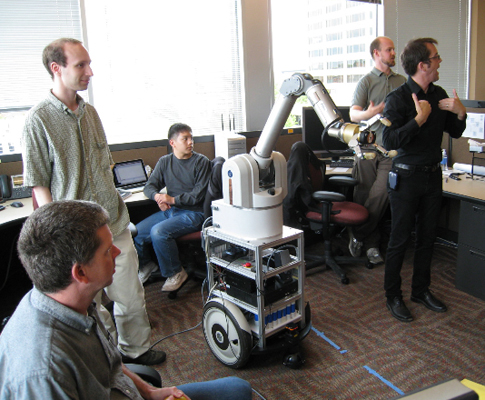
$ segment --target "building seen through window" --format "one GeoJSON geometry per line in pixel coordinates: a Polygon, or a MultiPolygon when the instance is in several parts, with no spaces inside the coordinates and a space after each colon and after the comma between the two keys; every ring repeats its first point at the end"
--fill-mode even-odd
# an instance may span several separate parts
{"type": "MultiPolygon", "coordinates": [[[[305,72],[322,81],[337,106],[350,105],[353,92],[358,81],[369,70],[373,63],[369,50],[369,46],[373,39],[377,37],[382,26],[382,5],[346,0],[273,0],[271,4],[272,11],[274,74],[277,94],[283,81],[296,72],[305,72]],[[287,25],[291,20],[291,26],[287,25]]],[[[286,126],[299,125],[301,121],[301,107],[310,105],[304,96],[298,100],[288,121],[286,126]]]]}

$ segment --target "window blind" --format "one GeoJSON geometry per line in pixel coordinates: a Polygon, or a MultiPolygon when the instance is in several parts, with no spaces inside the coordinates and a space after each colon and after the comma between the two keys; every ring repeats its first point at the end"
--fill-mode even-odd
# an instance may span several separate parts
{"type": "Polygon", "coordinates": [[[46,96],[47,91],[52,85],[50,77],[42,63],[42,51],[47,44],[60,37],[72,37],[82,41],[82,35],[79,4],[79,0],[0,0],[0,110],[4,111],[29,108],[34,105],[46,96]]]}
{"type": "MultiPolygon", "coordinates": [[[[399,55],[408,41],[414,38],[425,37],[433,37],[438,41],[437,50],[443,60],[439,69],[440,78],[437,84],[443,87],[447,92],[449,96],[453,96],[453,89],[457,90],[458,96],[463,99],[468,98],[469,54],[469,0],[384,0],[385,34],[393,40],[399,55]]],[[[396,60],[396,72],[405,75],[400,60],[396,60]]]]}
{"type": "Polygon", "coordinates": [[[170,125],[176,122],[186,123],[192,127],[194,135],[210,135],[221,130],[223,120],[226,128],[244,130],[240,63],[239,0],[181,0],[175,1],[139,0],[135,2],[130,0],[85,0],[85,9],[88,45],[94,73],[90,96],[101,117],[110,143],[120,143],[161,139],[166,137],[170,125]]]}

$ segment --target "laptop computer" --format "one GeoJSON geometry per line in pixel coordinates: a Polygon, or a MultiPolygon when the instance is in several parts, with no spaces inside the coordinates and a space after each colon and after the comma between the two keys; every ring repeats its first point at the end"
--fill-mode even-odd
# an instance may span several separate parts
{"type": "Polygon", "coordinates": [[[148,178],[146,173],[144,164],[142,159],[133,160],[116,163],[113,168],[113,171],[115,187],[120,191],[127,191],[133,193],[142,192],[143,190],[148,178]]]}

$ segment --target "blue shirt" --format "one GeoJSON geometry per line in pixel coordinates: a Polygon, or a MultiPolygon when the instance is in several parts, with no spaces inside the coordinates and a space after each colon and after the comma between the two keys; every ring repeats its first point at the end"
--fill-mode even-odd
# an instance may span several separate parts
{"type": "Polygon", "coordinates": [[[14,399],[18,400],[47,399],[109,399],[118,396],[130,399],[142,399],[132,380],[123,373],[120,352],[107,338],[107,334],[98,318],[94,304],[90,308],[87,315],[82,315],[52,299],[34,288],[24,296],[0,336],[0,399],[14,399]]]}

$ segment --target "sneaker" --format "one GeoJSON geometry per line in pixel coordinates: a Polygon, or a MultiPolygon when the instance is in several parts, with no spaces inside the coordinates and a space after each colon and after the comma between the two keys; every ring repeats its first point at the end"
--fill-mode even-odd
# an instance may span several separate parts
{"type": "Polygon", "coordinates": [[[378,248],[369,248],[367,251],[367,257],[370,263],[375,264],[379,264],[384,262],[383,258],[380,253],[378,248]]]}
{"type": "Polygon", "coordinates": [[[122,359],[123,363],[127,364],[128,363],[146,365],[154,365],[163,363],[166,359],[166,353],[163,351],[158,351],[149,349],[149,350],[136,358],[132,358],[122,354],[122,359]]]}
{"type": "Polygon", "coordinates": [[[353,235],[353,233],[351,229],[349,231],[349,238],[350,236],[349,245],[349,250],[352,256],[355,257],[360,257],[363,244],[363,243],[358,241],[353,235]]]}
{"type": "Polygon", "coordinates": [[[180,272],[176,274],[171,277],[167,278],[161,290],[161,291],[168,292],[174,291],[180,288],[185,281],[187,280],[188,276],[185,270],[182,268],[181,272],[180,272]]]}
{"type": "Polygon", "coordinates": [[[141,282],[143,284],[149,279],[152,273],[158,271],[159,267],[155,262],[151,261],[149,263],[144,265],[144,266],[139,268],[139,270],[138,275],[141,282]]]}

